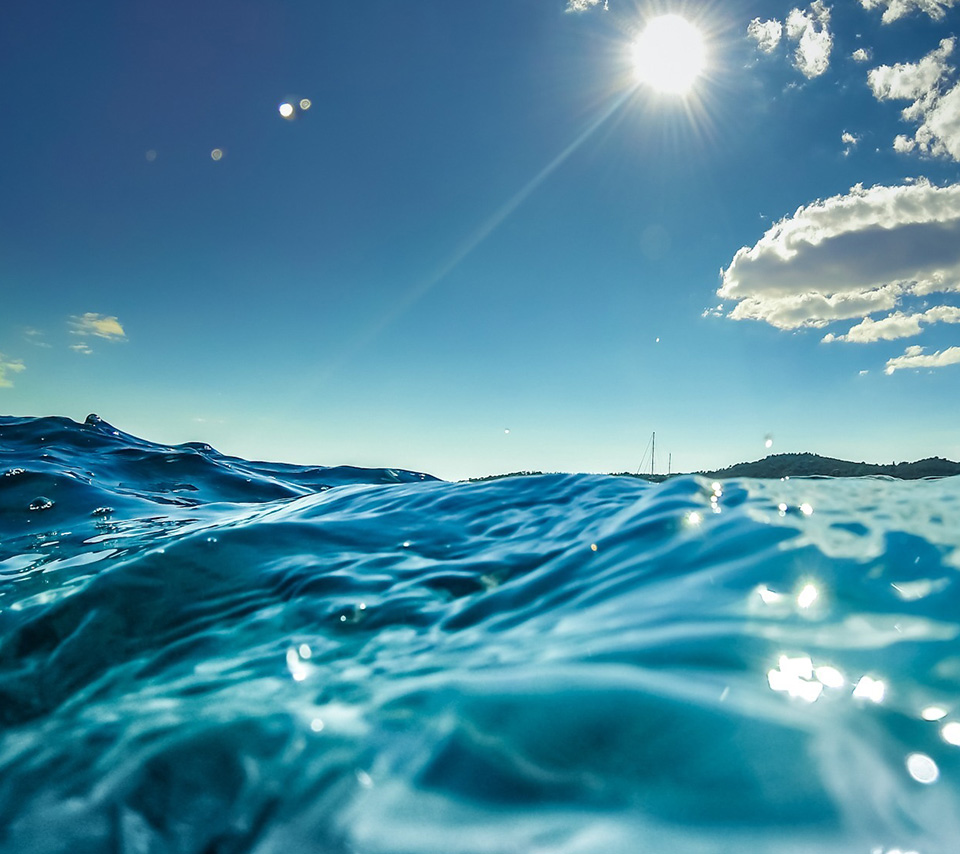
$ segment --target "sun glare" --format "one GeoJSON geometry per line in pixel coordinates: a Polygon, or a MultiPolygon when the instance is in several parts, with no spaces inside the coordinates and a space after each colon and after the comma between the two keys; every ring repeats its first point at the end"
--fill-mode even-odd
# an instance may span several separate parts
{"type": "Polygon", "coordinates": [[[633,45],[633,56],[636,73],[641,82],[660,92],[679,95],[687,94],[704,69],[706,53],[702,36],[698,28],[679,15],[668,14],[650,20],[644,31],[633,45]]]}

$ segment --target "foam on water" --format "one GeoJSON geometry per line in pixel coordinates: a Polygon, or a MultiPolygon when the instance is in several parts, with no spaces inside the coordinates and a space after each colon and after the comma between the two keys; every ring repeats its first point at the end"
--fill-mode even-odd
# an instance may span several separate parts
{"type": "Polygon", "coordinates": [[[656,486],[628,478],[560,475],[453,484],[405,471],[267,465],[226,457],[203,445],[160,446],[136,439],[91,416],[83,426],[65,419],[0,418],[0,849],[13,852],[344,852],[371,854],[474,854],[632,852],[954,852],[960,835],[960,480],[902,482],[876,478],[711,482],[686,476],[656,486]]]}

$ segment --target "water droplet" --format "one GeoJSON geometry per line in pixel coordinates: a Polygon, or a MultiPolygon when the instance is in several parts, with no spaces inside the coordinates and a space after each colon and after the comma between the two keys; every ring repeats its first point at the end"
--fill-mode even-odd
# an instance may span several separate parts
{"type": "Polygon", "coordinates": [[[54,502],[50,499],[44,496],[39,496],[29,503],[28,508],[31,511],[41,511],[49,509],[54,506],[54,502]]]}
{"type": "Polygon", "coordinates": [[[279,105],[279,112],[282,117],[286,119],[289,119],[293,117],[295,112],[294,107],[291,103],[285,102],[279,105]]]}
{"type": "Polygon", "coordinates": [[[312,105],[311,99],[306,98],[300,99],[299,105],[301,110],[308,110],[312,105]]]}
{"type": "Polygon", "coordinates": [[[219,148],[214,148],[210,154],[211,158],[215,161],[219,161],[223,158],[224,154],[223,150],[219,148]]]}
{"type": "Polygon", "coordinates": [[[947,710],[940,706],[930,706],[923,709],[921,713],[922,720],[930,721],[938,721],[947,715],[947,710]]]}
{"type": "Polygon", "coordinates": [[[151,163],[155,161],[157,157],[157,151],[152,149],[145,152],[145,159],[151,163]]]}
{"type": "Polygon", "coordinates": [[[953,721],[944,725],[941,730],[941,737],[948,743],[955,746],[960,746],[960,723],[953,721]]]}
{"type": "Polygon", "coordinates": [[[313,732],[321,732],[324,728],[324,723],[322,719],[318,718],[314,718],[311,722],[310,727],[313,732]]]}
{"type": "Polygon", "coordinates": [[[925,754],[919,753],[912,753],[907,756],[906,762],[907,770],[914,779],[920,783],[928,785],[934,783],[939,777],[939,769],[933,759],[925,754]]]}

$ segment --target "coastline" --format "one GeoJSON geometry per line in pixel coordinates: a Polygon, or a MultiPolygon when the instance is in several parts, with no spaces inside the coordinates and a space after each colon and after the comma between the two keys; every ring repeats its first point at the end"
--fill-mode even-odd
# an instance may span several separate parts
{"type": "MultiPolygon", "coordinates": [[[[946,477],[960,475],[960,462],[934,457],[911,462],[899,462],[887,464],[848,461],[822,456],[808,452],[775,454],[756,461],[738,463],[728,467],[711,471],[679,472],[670,474],[619,472],[610,474],[614,476],[632,477],[658,483],[674,477],[696,475],[718,479],[741,477],[765,479],[778,479],[786,477],[839,477],[843,478],[881,476],[904,480],[946,477]]],[[[468,482],[480,482],[507,477],[540,475],[545,473],[533,470],[468,478],[468,482]]]]}

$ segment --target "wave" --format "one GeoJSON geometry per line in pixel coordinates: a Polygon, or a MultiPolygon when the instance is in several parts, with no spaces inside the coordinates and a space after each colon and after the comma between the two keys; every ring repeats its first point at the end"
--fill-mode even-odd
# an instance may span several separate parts
{"type": "Polygon", "coordinates": [[[882,478],[711,481],[683,476],[657,485],[610,475],[550,475],[457,484],[402,470],[268,464],[224,456],[204,444],[158,445],[130,436],[92,415],[82,425],[63,418],[0,418],[0,844],[10,852],[359,852],[376,854],[640,851],[719,852],[952,852],[960,835],[960,642],[960,478],[903,482],[882,478]]]}

